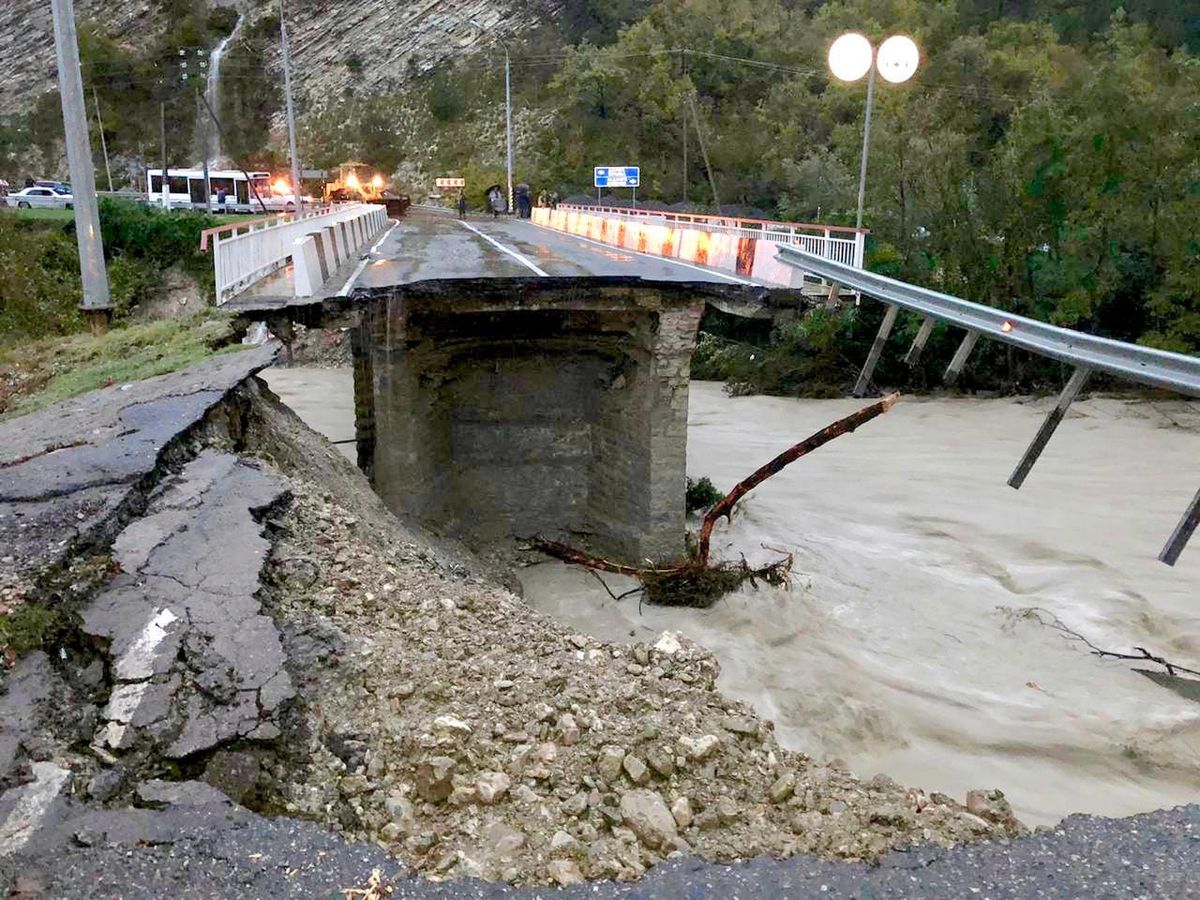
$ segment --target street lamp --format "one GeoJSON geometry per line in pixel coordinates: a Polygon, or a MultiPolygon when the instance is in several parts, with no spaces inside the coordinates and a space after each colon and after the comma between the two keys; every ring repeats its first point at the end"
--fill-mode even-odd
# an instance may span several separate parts
{"type": "Polygon", "coordinates": [[[866,180],[876,70],[886,82],[898,84],[908,81],[916,72],[920,59],[919,50],[911,38],[903,35],[895,35],[885,40],[876,52],[867,38],[857,33],[847,33],[838,38],[830,47],[828,61],[831,72],[838,79],[847,82],[855,82],[867,74],[868,84],[857,210],[856,227],[861,230],[863,222],[866,180]]]}
{"type": "MultiPolygon", "coordinates": [[[[511,69],[508,45],[502,38],[494,36],[504,49],[505,57],[506,153],[507,195],[507,205],[510,212],[514,210],[513,159],[512,124],[511,87],[511,69]]],[[[468,22],[482,33],[487,34],[485,27],[472,17],[468,22]]]]}

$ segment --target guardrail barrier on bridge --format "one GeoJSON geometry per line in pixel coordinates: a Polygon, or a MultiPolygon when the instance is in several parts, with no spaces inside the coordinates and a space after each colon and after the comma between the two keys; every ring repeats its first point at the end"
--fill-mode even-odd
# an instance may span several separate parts
{"type": "Polygon", "coordinates": [[[676,259],[787,287],[803,287],[803,274],[779,260],[778,249],[790,245],[852,266],[862,266],[867,231],[851,228],[629,208],[559,204],[556,208],[538,207],[531,212],[534,224],[630,250],[676,259]]]}
{"type": "MultiPolygon", "coordinates": [[[[920,314],[923,321],[904,360],[912,366],[918,361],[936,320],[965,329],[965,334],[945,374],[946,382],[954,383],[981,335],[1074,366],[1074,372],[1007,483],[1019,489],[1092,371],[1099,371],[1144,384],[1200,398],[1200,358],[1112,340],[1060,327],[893,279],[789,246],[781,250],[781,261],[803,274],[817,277],[888,304],[887,311],[855,387],[855,395],[864,395],[900,309],[920,314]]],[[[1173,566],[1200,521],[1200,490],[1158,558],[1173,566]]]]}
{"type": "Polygon", "coordinates": [[[279,269],[292,259],[300,260],[296,270],[295,292],[297,296],[310,296],[346,261],[372,239],[387,223],[387,215],[383,205],[352,203],[325,207],[299,214],[285,215],[222,226],[204,231],[201,238],[201,251],[212,250],[217,304],[223,303],[279,269]]]}

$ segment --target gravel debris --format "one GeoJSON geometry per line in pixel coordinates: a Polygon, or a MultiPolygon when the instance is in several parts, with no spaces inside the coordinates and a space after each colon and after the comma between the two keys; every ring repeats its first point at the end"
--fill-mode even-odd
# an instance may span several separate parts
{"type": "Polygon", "coordinates": [[[288,477],[294,503],[278,517],[267,599],[289,650],[299,696],[284,744],[291,750],[267,766],[271,804],[289,814],[322,822],[347,838],[376,842],[434,881],[471,876],[526,885],[570,885],[584,879],[634,879],[664,860],[692,854],[719,862],[809,852],[830,858],[873,861],[897,848],[930,841],[945,845],[1023,833],[999,791],[972,793],[969,805],[879,779],[863,782],[836,763],[821,763],[779,747],[771,723],[715,689],[719,665],[709,652],[678,634],[666,633],[650,644],[618,645],[577,634],[531,609],[507,590],[444,555],[398,524],[389,531],[372,498],[327,494],[314,478],[288,477]]]}

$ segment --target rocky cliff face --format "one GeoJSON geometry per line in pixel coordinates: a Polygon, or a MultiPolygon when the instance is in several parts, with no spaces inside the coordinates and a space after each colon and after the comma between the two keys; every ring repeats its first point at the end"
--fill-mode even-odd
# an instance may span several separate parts
{"type": "Polygon", "coordinates": [[[295,3],[289,12],[289,30],[299,94],[312,105],[339,96],[348,88],[367,93],[396,90],[407,78],[426,70],[444,60],[500,47],[496,39],[509,37],[536,25],[552,13],[556,5],[550,0],[523,3],[518,0],[419,0],[396,4],[395,0],[363,0],[354,4],[341,0],[305,0],[295,3]]]}
{"type": "MultiPolygon", "coordinates": [[[[57,75],[52,14],[49,0],[1,0],[0,5],[0,115],[8,115],[27,109],[40,94],[55,87],[57,75]]],[[[155,33],[164,26],[158,5],[150,0],[77,0],[75,7],[78,21],[93,20],[100,23],[111,35],[123,41],[155,33]]]]}
{"type": "MultiPolygon", "coordinates": [[[[406,0],[292,0],[287,9],[298,95],[311,104],[339,96],[348,88],[367,93],[398,88],[406,79],[446,59],[489,48],[496,37],[508,37],[542,21],[557,7],[553,0],[406,0]]],[[[0,0],[0,116],[27,110],[38,95],[57,86],[52,17],[48,0],[0,0]]],[[[77,19],[94,19],[119,41],[141,40],[167,26],[158,4],[150,0],[76,0],[77,19]]],[[[245,0],[237,3],[253,17],[269,15],[277,10],[276,0],[245,0]]]]}

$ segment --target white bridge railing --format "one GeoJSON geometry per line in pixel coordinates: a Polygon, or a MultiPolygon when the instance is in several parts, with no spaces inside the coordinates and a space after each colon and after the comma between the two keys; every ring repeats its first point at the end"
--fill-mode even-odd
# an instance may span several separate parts
{"type": "Polygon", "coordinates": [[[212,251],[217,304],[222,304],[285,265],[295,255],[297,242],[312,234],[317,248],[321,272],[326,279],[385,226],[387,216],[384,207],[374,204],[352,203],[319,208],[299,214],[274,216],[205,230],[201,239],[201,251],[212,251]]]}
{"type": "Polygon", "coordinates": [[[862,268],[868,230],[842,226],[785,222],[759,219],[596,205],[559,203],[558,208],[593,214],[635,222],[647,222],[712,233],[719,233],[798,247],[803,250],[844,264],[862,268]]]}

